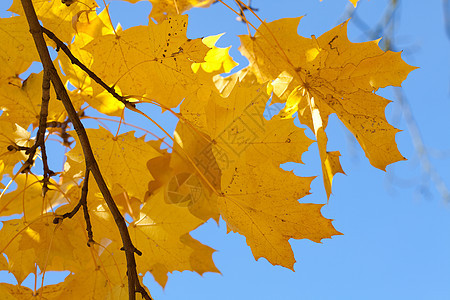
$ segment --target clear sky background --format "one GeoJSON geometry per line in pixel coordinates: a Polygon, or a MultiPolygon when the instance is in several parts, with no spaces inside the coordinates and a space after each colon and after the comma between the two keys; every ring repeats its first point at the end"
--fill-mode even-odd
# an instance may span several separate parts
{"type": "MultiPolygon", "coordinates": [[[[176,272],[170,275],[168,283],[164,290],[155,283],[150,274],[144,281],[156,300],[183,299],[400,299],[450,299],[450,198],[445,198],[442,186],[450,187],[450,32],[446,33],[444,1],[427,1],[412,0],[400,2],[395,18],[393,41],[395,51],[404,50],[402,56],[407,63],[421,68],[412,72],[403,84],[403,107],[391,87],[377,93],[394,101],[386,110],[388,120],[396,127],[404,130],[395,137],[400,151],[408,160],[388,167],[386,173],[372,167],[354,138],[334,116],[328,126],[329,150],[339,150],[342,154],[341,163],[347,175],[336,175],[333,184],[333,193],[328,204],[321,210],[325,217],[334,219],[334,227],[345,235],[325,240],[320,244],[305,240],[290,240],[297,260],[294,272],[284,268],[272,266],[264,259],[255,261],[244,237],[233,233],[227,235],[225,223],[221,222],[219,227],[211,221],[194,232],[194,237],[217,250],[213,258],[222,275],[210,273],[200,276],[191,272],[176,272]],[[421,139],[426,148],[422,149],[414,146],[414,142],[421,139]],[[415,131],[411,124],[416,124],[419,133],[415,131]]],[[[305,16],[300,23],[299,34],[306,36],[322,34],[348,18],[353,6],[346,0],[260,1],[254,0],[252,6],[259,9],[258,16],[269,21],[286,17],[305,16]]],[[[189,11],[188,38],[195,38],[226,32],[218,44],[222,46],[232,45],[231,55],[244,67],[247,61],[236,51],[240,44],[237,34],[247,34],[247,26],[235,20],[237,16],[218,2],[208,9],[196,9],[189,11]]],[[[147,23],[151,5],[145,1],[133,5],[122,1],[111,1],[111,12],[114,23],[120,22],[124,28],[147,23]]],[[[320,175],[312,184],[312,195],[302,198],[301,202],[327,203],[322,181],[317,146],[313,145],[303,158],[310,167],[294,167],[295,174],[306,176],[320,175]]],[[[370,28],[374,28],[382,18],[390,1],[374,0],[361,0],[355,12],[370,28]]],[[[363,42],[380,36],[368,37],[352,18],[349,23],[349,37],[352,42],[363,42]]],[[[4,11],[12,1],[1,0],[0,8],[4,11]]],[[[174,128],[174,124],[166,122],[163,116],[161,120],[167,128],[174,128]]],[[[0,279],[9,280],[5,272],[0,272],[0,279]]]]}

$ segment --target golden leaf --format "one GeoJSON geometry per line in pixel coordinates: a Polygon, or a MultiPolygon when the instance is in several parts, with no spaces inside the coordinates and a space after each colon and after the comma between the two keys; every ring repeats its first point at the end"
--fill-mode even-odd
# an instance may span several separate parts
{"type": "Polygon", "coordinates": [[[206,72],[215,74],[224,73],[229,73],[234,67],[238,65],[232,58],[229,54],[229,50],[232,46],[225,48],[220,48],[215,46],[216,43],[223,34],[220,34],[212,36],[206,37],[202,39],[203,43],[211,49],[207,53],[204,59],[205,61],[201,63],[192,63],[192,69],[196,72],[200,67],[206,72]]]}
{"type": "Polygon", "coordinates": [[[215,251],[209,247],[192,240],[188,233],[198,227],[204,221],[192,215],[187,208],[171,204],[167,204],[164,200],[164,189],[161,189],[149,198],[141,209],[142,215],[140,220],[136,221],[130,225],[129,230],[134,242],[135,246],[142,251],[143,255],[137,258],[138,270],[143,273],[150,271],[158,283],[163,286],[166,284],[168,272],[189,270],[201,274],[205,272],[218,272],[212,260],[212,253],[215,251]]]}
{"type": "Polygon", "coordinates": [[[52,208],[57,206],[65,201],[60,196],[59,192],[52,189],[52,185],[56,185],[56,181],[50,180],[50,189],[43,198],[42,194],[42,176],[33,176],[25,174],[18,174],[14,180],[18,187],[13,191],[4,194],[0,200],[0,216],[11,216],[15,214],[23,214],[23,218],[24,222],[30,222],[52,210],[52,208]]]}
{"type": "Polygon", "coordinates": [[[24,151],[19,151],[17,146],[23,146],[28,147],[32,145],[32,143],[30,140],[30,133],[21,127],[17,125],[10,122],[2,115],[0,118],[0,172],[1,175],[12,174],[14,166],[20,161],[24,161],[27,157],[24,153],[24,151]]]}
{"type": "MultiPolygon", "coordinates": [[[[86,129],[96,159],[103,174],[107,182],[111,187],[115,184],[118,184],[125,189],[128,194],[137,198],[143,200],[147,189],[147,185],[153,178],[146,166],[146,162],[151,159],[161,155],[158,151],[151,146],[151,144],[144,141],[144,137],[140,138],[135,138],[133,130],[117,136],[113,135],[107,130],[102,127],[98,129],[86,129]]],[[[81,145],[77,139],[77,146],[69,152],[66,155],[78,163],[84,163],[84,158],[81,145]]]]}
{"type": "Polygon", "coordinates": [[[299,239],[306,238],[319,243],[323,238],[331,238],[331,236],[341,234],[332,227],[331,220],[323,217],[320,212],[322,204],[312,204],[298,203],[297,199],[309,194],[310,183],[313,178],[297,177],[293,173],[284,171],[269,164],[262,166],[253,166],[249,164],[239,164],[233,169],[229,169],[222,177],[223,197],[219,197],[218,204],[222,216],[227,223],[228,229],[240,233],[245,236],[255,258],[265,257],[271,264],[283,266],[292,269],[295,262],[294,256],[288,241],[290,238],[299,239]]]}
{"type": "MultiPolygon", "coordinates": [[[[69,6],[65,5],[62,1],[34,0],[32,2],[38,17],[42,22],[44,27],[52,31],[59,38],[66,43],[70,43],[76,32],[73,26],[73,22],[74,18],[78,19],[80,12],[93,13],[98,4],[93,0],[82,0],[76,1],[69,6]]],[[[19,15],[25,16],[20,0],[14,0],[12,5],[8,10],[19,15]]]]}
{"type": "Polygon", "coordinates": [[[304,135],[304,130],[295,126],[292,119],[284,119],[277,117],[267,120],[263,114],[266,108],[267,96],[260,86],[247,87],[235,82],[233,89],[226,98],[216,93],[211,93],[209,98],[197,98],[199,102],[188,99],[182,105],[180,109],[183,118],[191,122],[191,126],[197,130],[186,130],[188,125],[178,126],[175,135],[177,144],[177,153],[188,152],[185,160],[202,170],[203,178],[218,195],[217,206],[220,214],[227,223],[228,229],[244,234],[256,258],[265,257],[273,264],[281,265],[292,269],[295,261],[288,240],[292,238],[307,238],[317,242],[324,238],[328,238],[339,233],[332,227],[331,222],[320,214],[320,208],[324,205],[312,204],[299,204],[297,200],[308,194],[311,178],[298,177],[279,168],[280,164],[291,161],[301,163],[301,156],[308,148],[312,141],[304,135]],[[209,172],[215,163],[220,171],[213,173],[209,172]],[[188,145],[192,145],[204,151],[193,151],[194,147],[188,145]],[[204,166],[210,166],[207,173],[204,166]],[[215,184],[214,180],[218,180],[220,184],[215,184]],[[207,177],[208,173],[214,176],[207,177]]]}
{"type": "Polygon", "coordinates": [[[147,26],[139,26],[128,29],[117,35],[108,35],[97,38],[83,48],[88,51],[95,57],[92,67],[93,71],[107,83],[114,86],[118,85],[124,94],[133,96],[146,94],[148,98],[153,99],[167,107],[176,107],[183,98],[191,92],[196,89],[196,76],[191,67],[192,63],[203,61],[208,49],[199,39],[191,40],[186,38],[187,16],[182,15],[170,18],[159,25],[151,23],[147,26]]]}
{"type": "MultiPolygon", "coordinates": [[[[152,9],[149,17],[155,19],[159,23],[164,20],[168,17],[176,15],[179,15],[193,7],[207,7],[215,1],[211,0],[149,0],[152,4],[152,9]]],[[[126,0],[132,3],[139,1],[137,0],[126,0]]]]}
{"type": "Polygon", "coordinates": [[[9,77],[13,77],[17,76],[28,69],[32,62],[39,59],[32,36],[29,33],[29,27],[26,18],[21,16],[6,18],[0,18],[0,39],[2,42],[0,45],[0,62],[2,67],[0,73],[0,78],[3,80],[9,77]]]}
{"type": "MultiPolygon", "coordinates": [[[[42,80],[43,74],[42,72],[38,74],[33,73],[23,82],[22,86],[18,86],[9,84],[4,84],[0,83],[0,109],[4,110],[6,113],[5,119],[17,124],[24,128],[28,128],[29,125],[33,125],[34,128],[38,126],[39,122],[40,109],[42,100],[42,80]]],[[[48,122],[55,121],[61,122],[64,121],[67,115],[64,107],[61,102],[56,100],[56,96],[53,88],[50,88],[50,99],[47,118],[48,122]]]]}
{"type": "Polygon", "coordinates": [[[272,80],[273,91],[288,103],[282,114],[288,117],[297,112],[302,123],[308,126],[317,134],[321,132],[319,144],[324,176],[324,183],[329,197],[331,190],[331,181],[335,173],[341,171],[337,152],[327,152],[325,130],[329,114],[335,113],[346,126],[355,136],[365,152],[371,164],[380,169],[384,170],[388,164],[404,159],[398,150],[395,141],[395,134],[399,131],[387,122],[384,111],[389,101],[373,93],[377,89],[391,85],[398,86],[415,67],[410,66],[401,60],[401,54],[389,51],[385,52],[379,48],[376,41],[361,43],[351,43],[347,37],[347,23],[338,26],[316,39],[314,36],[310,39],[302,37],[296,33],[300,17],[275,21],[261,25],[254,37],[241,36],[241,50],[254,66],[255,74],[263,81],[272,80]]]}

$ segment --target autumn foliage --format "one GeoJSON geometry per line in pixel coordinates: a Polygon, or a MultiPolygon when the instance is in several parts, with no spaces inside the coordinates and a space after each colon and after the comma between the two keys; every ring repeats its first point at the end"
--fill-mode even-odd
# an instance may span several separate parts
{"type": "MultiPolygon", "coordinates": [[[[0,284],[1,299],[25,299],[38,294],[47,299],[127,299],[129,294],[130,255],[135,256],[138,279],[150,272],[158,283],[164,287],[172,271],[219,272],[212,259],[213,249],[193,238],[189,233],[207,221],[223,219],[229,230],[244,235],[255,258],[265,257],[270,263],[292,269],[295,262],[289,239],[308,239],[316,242],[341,234],[321,212],[322,204],[299,203],[299,199],[309,194],[312,177],[301,177],[282,169],[280,165],[287,162],[302,163],[301,156],[314,141],[304,134],[308,129],[316,136],[321,163],[324,188],[329,199],[335,174],[343,172],[339,152],[328,149],[326,130],[329,116],[334,113],[356,138],[373,166],[384,171],[387,165],[404,159],[394,142],[398,130],[387,122],[384,110],[390,101],[374,93],[380,88],[400,85],[415,68],[405,63],[399,53],[381,50],[377,41],[351,43],[347,36],[347,22],[339,25],[320,36],[307,38],[297,34],[300,18],[282,19],[259,25],[254,35],[241,36],[241,53],[250,60],[248,66],[226,77],[220,75],[229,72],[237,65],[228,54],[228,49],[214,46],[220,36],[192,39],[187,38],[188,16],[179,14],[194,6],[208,7],[213,1],[194,1],[150,0],[153,5],[149,24],[125,29],[111,25],[107,9],[98,12],[94,0],[32,0],[34,9],[44,29],[31,28],[36,37],[43,34],[48,45],[59,50],[54,62],[57,73],[43,72],[22,77],[33,61],[41,61],[42,49],[38,51],[30,31],[30,16],[24,11],[26,0],[15,0],[10,10],[15,16],[0,19],[0,109],[0,166],[3,190],[0,201],[0,216],[5,217],[0,233],[0,269],[12,272],[18,285],[0,284]],[[163,124],[157,124],[167,135],[158,139],[144,128],[126,132],[101,125],[92,126],[92,120],[111,119],[121,124],[134,121],[123,118],[125,109],[145,117],[149,125],[157,122],[144,110],[149,105],[157,106],[179,119],[175,131],[168,133],[163,124]],[[63,270],[71,272],[64,282],[34,291],[20,284],[31,273],[63,270]],[[50,170],[47,161],[54,159],[45,147],[48,139],[57,139],[64,157],[59,170],[50,170]],[[119,214],[115,214],[98,180],[99,175],[87,157],[86,147],[90,147],[119,214]],[[84,144],[73,118],[91,122],[86,132],[90,145],[84,144]],[[62,93],[55,83],[55,77],[61,78],[76,114],[69,113],[62,93]],[[126,216],[127,231],[132,243],[126,244],[116,222],[126,216]],[[263,116],[268,104],[281,103],[284,108],[269,118],[263,116]],[[43,109],[45,98],[49,99],[48,110],[43,109]],[[297,117],[301,127],[293,123],[297,117]]],[[[145,294],[138,281],[130,290],[145,294]]],[[[252,10],[239,0],[240,6],[252,10]]]]}

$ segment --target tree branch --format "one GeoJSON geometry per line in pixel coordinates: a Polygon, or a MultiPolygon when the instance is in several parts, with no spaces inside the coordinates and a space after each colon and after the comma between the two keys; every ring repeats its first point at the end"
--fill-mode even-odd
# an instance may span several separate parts
{"type": "Polygon", "coordinates": [[[43,36],[43,32],[35,11],[31,0],[21,0],[23,8],[27,18],[31,32],[45,72],[48,72],[51,81],[55,89],[57,96],[62,102],[65,108],[78,136],[83,150],[87,168],[91,172],[94,177],[108,207],[109,208],[119,230],[123,244],[123,247],[126,255],[129,299],[136,300],[136,292],[140,292],[145,299],[152,299],[140,284],[136,268],[135,255],[136,249],[133,244],[125,221],[113,199],[96,161],[86,132],[72,104],[66,89],[54,66],[48,51],[46,43],[43,36]]]}

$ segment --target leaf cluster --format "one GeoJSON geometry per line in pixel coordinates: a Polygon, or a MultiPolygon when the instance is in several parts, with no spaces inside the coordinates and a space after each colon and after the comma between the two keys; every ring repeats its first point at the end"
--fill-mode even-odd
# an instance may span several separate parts
{"type": "MultiPolygon", "coordinates": [[[[383,171],[390,164],[404,159],[394,141],[398,130],[387,122],[384,111],[390,101],[374,93],[380,88],[400,85],[414,68],[401,60],[401,53],[381,50],[377,41],[353,43],[348,40],[346,22],[317,37],[305,38],[297,34],[300,18],[288,18],[260,24],[253,35],[241,36],[241,53],[250,60],[248,66],[226,77],[220,74],[228,73],[237,65],[228,53],[229,49],[214,46],[221,35],[197,39],[187,39],[188,16],[180,13],[194,6],[207,7],[215,1],[172,1],[154,0],[149,24],[124,29],[112,26],[107,8],[99,12],[94,0],[60,1],[33,0],[34,9],[44,28],[48,44],[59,51],[54,63],[80,120],[119,122],[118,130],[110,130],[106,125],[94,126],[86,130],[92,152],[135,247],[137,272],[141,278],[149,272],[162,287],[167,283],[169,273],[176,271],[219,272],[211,258],[215,250],[193,238],[189,233],[209,220],[225,220],[228,230],[245,236],[255,258],[265,257],[270,263],[292,269],[295,262],[289,239],[308,239],[315,242],[341,234],[320,211],[325,204],[300,203],[299,199],[308,195],[313,177],[301,177],[279,167],[286,162],[303,163],[301,157],[314,141],[305,135],[305,130],[311,130],[317,142],[325,190],[329,199],[334,175],[344,172],[339,162],[340,152],[328,150],[326,130],[329,116],[334,113],[356,138],[373,166],[383,171]],[[123,131],[125,110],[160,128],[166,136],[160,137],[134,123],[136,131],[123,131]],[[152,104],[177,118],[176,129],[171,133],[144,110],[152,104]],[[270,107],[277,103],[284,104],[283,109],[267,117],[270,107]]],[[[117,216],[111,212],[97,183],[88,179],[91,170],[86,164],[86,150],[57,92],[45,86],[49,76],[43,71],[22,80],[21,76],[33,62],[40,61],[21,2],[15,0],[10,10],[15,16],[0,19],[0,59],[2,66],[0,73],[0,172],[5,185],[0,199],[0,216],[6,218],[0,231],[0,269],[12,272],[18,285],[0,284],[0,294],[11,299],[21,299],[39,294],[48,299],[122,299],[128,296],[127,270],[131,267],[123,254],[123,237],[116,227],[117,216]],[[36,274],[40,272],[66,270],[72,272],[63,282],[33,290],[20,285],[29,274],[36,274]],[[46,162],[54,157],[46,154],[45,144],[52,139],[59,140],[64,155],[60,170],[50,170],[46,162]],[[49,98],[48,108],[43,102],[49,98]]],[[[240,10],[253,12],[252,8],[238,0],[240,10]]]]}

